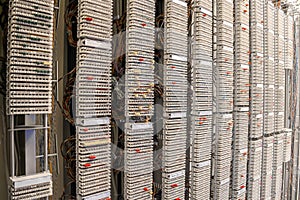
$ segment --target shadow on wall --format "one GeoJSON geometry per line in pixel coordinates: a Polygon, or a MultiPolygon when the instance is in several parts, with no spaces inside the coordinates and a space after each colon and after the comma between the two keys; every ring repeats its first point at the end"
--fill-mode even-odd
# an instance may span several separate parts
{"type": "MultiPolygon", "coordinates": [[[[7,148],[6,144],[10,144],[6,141],[6,132],[5,115],[5,111],[4,104],[5,106],[5,101],[3,98],[3,94],[5,94],[5,92],[2,87],[5,87],[5,84],[1,84],[2,80],[3,82],[3,77],[0,77],[0,90],[1,88],[0,95],[0,199],[4,200],[8,199],[8,181],[7,183],[9,171],[8,170],[8,163],[5,154],[7,155],[6,146],[7,148]]],[[[4,39],[4,33],[3,29],[6,29],[6,22],[7,8],[3,10],[3,6],[7,6],[7,0],[0,0],[0,72],[2,76],[2,74],[5,76],[2,72],[4,66],[3,64],[6,60],[6,48],[2,45],[5,44],[4,39]]]]}
{"type": "Polygon", "coordinates": [[[5,131],[6,129],[4,115],[5,117],[5,113],[3,107],[3,106],[5,103],[4,101],[3,103],[3,98],[0,94],[1,99],[0,97],[0,178],[0,199],[4,199],[2,200],[8,199],[8,193],[7,195],[8,188],[8,184],[7,183],[9,171],[8,170],[7,159],[5,158],[5,154],[7,153],[5,149],[6,149],[6,144],[8,144],[5,137],[6,135],[5,131]]]}

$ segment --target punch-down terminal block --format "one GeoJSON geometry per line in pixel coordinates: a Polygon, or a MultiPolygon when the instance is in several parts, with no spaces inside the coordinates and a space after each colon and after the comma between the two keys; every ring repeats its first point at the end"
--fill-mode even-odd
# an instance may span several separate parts
{"type": "Polygon", "coordinates": [[[248,160],[247,181],[247,199],[260,200],[261,184],[262,143],[263,129],[263,113],[262,109],[263,105],[264,77],[263,69],[264,55],[264,2],[259,0],[254,0],[249,2],[250,4],[250,43],[251,47],[250,52],[251,74],[250,72],[250,107],[249,111],[250,115],[249,117],[250,121],[249,132],[248,160]]]}
{"type": "Polygon", "coordinates": [[[293,45],[294,41],[294,26],[293,17],[291,16],[287,16],[285,22],[285,58],[285,69],[293,69],[294,65],[293,61],[294,49],[293,45]]]}
{"type": "Polygon", "coordinates": [[[164,117],[163,122],[164,126],[163,131],[163,140],[162,187],[162,199],[175,199],[177,198],[184,199],[185,191],[185,173],[179,173],[184,171],[185,167],[186,148],[187,108],[187,88],[188,84],[186,79],[187,75],[187,52],[188,48],[187,33],[187,3],[182,0],[165,0],[165,23],[164,68],[164,75],[163,79],[164,85],[164,91],[170,91],[165,94],[163,100],[163,107],[164,117]],[[176,123],[181,125],[179,126],[172,126],[176,123]],[[175,151],[177,155],[173,155],[175,151]],[[177,106],[179,102],[181,105],[177,106]]]}
{"type": "Polygon", "coordinates": [[[255,0],[250,2],[250,35],[251,47],[250,51],[251,55],[251,59],[250,88],[251,92],[250,103],[250,138],[260,138],[263,134],[262,130],[263,126],[263,113],[261,109],[263,106],[263,91],[264,87],[263,83],[263,64],[264,60],[263,41],[263,34],[264,28],[263,30],[264,20],[263,22],[264,5],[262,1],[255,0]]]}
{"type": "Polygon", "coordinates": [[[214,164],[212,172],[214,177],[212,181],[213,199],[228,199],[230,194],[230,177],[232,154],[232,150],[231,146],[232,140],[232,134],[233,120],[232,116],[233,106],[233,65],[234,59],[233,55],[234,51],[233,44],[234,32],[233,34],[234,26],[233,12],[234,6],[233,1],[223,0],[218,0],[216,3],[215,15],[216,19],[216,65],[214,75],[216,78],[216,85],[214,86],[216,89],[216,113],[214,118],[216,126],[214,132],[215,145],[213,150],[214,154],[213,162],[214,164]]]}
{"type": "Polygon", "coordinates": [[[21,177],[23,176],[17,177],[11,177],[10,180],[10,186],[9,190],[10,196],[12,200],[30,200],[47,197],[52,195],[52,177],[51,173],[45,172],[46,173],[42,173],[21,177]]]}
{"type": "Polygon", "coordinates": [[[264,109],[264,126],[263,149],[263,155],[261,179],[262,186],[261,189],[261,199],[269,199],[273,196],[271,194],[272,188],[272,173],[273,161],[272,163],[273,155],[273,145],[274,137],[269,134],[273,134],[274,130],[274,29],[275,31],[274,22],[274,5],[270,1],[265,1],[264,8],[264,70],[264,102],[265,100],[264,109]]]}
{"type": "Polygon", "coordinates": [[[248,154],[249,159],[248,164],[247,185],[247,199],[260,200],[261,185],[261,181],[262,161],[262,148],[263,142],[262,144],[262,139],[255,139],[257,140],[253,140],[249,141],[249,156],[248,154]]]}
{"type": "Polygon", "coordinates": [[[280,200],[281,198],[283,170],[283,160],[284,140],[284,136],[283,132],[279,132],[279,133],[274,135],[274,139],[273,156],[273,166],[272,185],[272,199],[280,200]]]}
{"type": "Polygon", "coordinates": [[[283,153],[283,162],[289,162],[291,159],[291,154],[292,138],[292,130],[290,129],[284,129],[284,140],[283,138],[284,143],[283,146],[284,144],[283,153]]]}
{"type": "Polygon", "coordinates": [[[278,31],[278,54],[277,52],[278,58],[278,64],[276,68],[275,69],[275,132],[278,132],[283,131],[284,127],[284,118],[285,96],[285,49],[281,47],[285,47],[285,22],[287,17],[283,11],[279,9],[277,11],[278,19],[277,23],[278,31]]]}
{"type": "Polygon", "coordinates": [[[213,23],[212,2],[208,0],[194,0],[192,4],[193,12],[193,17],[192,42],[191,46],[192,66],[193,71],[192,76],[193,95],[192,98],[192,109],[190,139],[190,144],[191,148],[190,155],[191,160],[190,163],[190,199],[210,199],[211,169],[211,157],[212,135],[212,112],[213,86],[212,79],[213,67],[212,56],[213,54],[212,37],[213,29],[212,31],[213,23]]]}
{"type": "Polygon", "coordinates": [[[250,33],[249,24],[249,0],[244,1],[234,1],[235,7],[234,11],[235,15],[234,22],[235,41],[234,50],[234,110],[233,117],[234,121],[233,140],[232,154],[233,152],[232,166],[231,197],[234,199],[246,199],[246,181],[247,173],[248,147],[249,101],[250,82],[249,75],[250,66],[249,65],[249,54],[250,48],[249,31],[250,33]]]}
{"type": "Polygon", "coordinates": [[[154,25],[155,15],[155,0],[128,0],[127,7],[126,58],[125,89],[125,116],[126,120],[125,125],[125,151],[124,199],[151,199],[153,194],[152,190],[153,186],[153,135],[154,130],[151,121],[154,110],[154,49],[155,29],[154,25]]]}
{"type": "Polygon", "coordinates": [[[153,168],[151,167],[153,163],[153,158],[152,154],[153,150],[153,125],[149,122],[144,123],[126,123],[126,143],[125,152],[126,161],[125,165],[126,187],[125,189],[126,193],[126,199],[147,199],[151,198],[152,184],[152,178],[153,168]]]}
{"type": "Polygon", "coordinates": [[[265,8],[266,13],[264,17],[264,44],[264,58],[265,56],[264,65],[264,92],[264,99],[265,103],[264,110],[264,134],[271,134],[275,131],[274,120],[274,113],[275,95],[274,91],[275,87],[274,82],[275,76],[274,71],[275,73],[275,60],[274,56],[275,50],[274,52],[275,42],[275,22],[274,18],[275,10],[274,6],[271,2],[265,1],[266,10],[265,8]]]}
{"type": "Polygon", "coordinates": [[[76,180],[77,194],[77,199],[84,199],[88,200],[97,199],[110,199],[110,182],[111,160],[110,153],[111,149],[110,142],[111,129],[110,125],[111,105],[111,77],[112,41],[112,0],[102,1],[79,0],[78,5],[78,17],[79,21],[78,28],[78,34],[79,38],[77,50],[76,96],[76,154],[77,158],[76,166],[77,176],[76,180]]]}
{"type": "Polygon", "coordinates": [[[285,80],[284,59],[284,50],[280,47],[284,47],[284,27],[285,15],[283,11],[278,8],[275,8],[275,23],[274,28],[275,32],[274,43],[274,52],[275,70],[274,79],[275,77],[274,90],[274,113],[275,125],[274,123],[275,128],[274,132],[280,132],[283,130],[284,126],[284,109],[285,103],[284,105],[285,91],[285,80]]]}
{"type": "Polygon", "coordinates": [[[43,114],[51,112],[52,80],[52,59],[53,27],[53,18],[54,4],[52,0],[38,1],[34,1],[26,0],[22,1],[16,0],[11,0],[9,3],[9,19],[8,42],[8,65],[7,78],[8,76],[7,93],[8,98],[7,103],[7,115],[32,114],[43,114]],[[36,100],[33,108],[32,98],[36,100]]]}
{"type": "Polygon", "coordinates": [[[272,178],[273,158],[274,138],[274,136],[263,137],[263,153],[262,164],[261,183],[262,183],[261,188],[261,199],[271,199],[272,195],[271,196],[272,188],[272,178]]]}

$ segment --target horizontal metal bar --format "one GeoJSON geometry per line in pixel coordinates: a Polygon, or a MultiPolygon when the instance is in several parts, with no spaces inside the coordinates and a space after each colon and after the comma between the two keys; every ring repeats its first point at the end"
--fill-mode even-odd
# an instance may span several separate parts
{"type": "MultiPolygon", "coordinates": [[[[57,156],[59,155],[56,153],[54,154],[48,154],[48,157],[52,157],[57,156]]],[[[40,155],[36,156],[36,158],[43,158],[45,156],[43,155],[40,155]]]]}
{"type": "Polygon", "coordinates": [[[28,127],[23,126],[25,127],[19,128],[17,127],[12,130],[12,129],[7,130],[10,132],[15,131],[19,131],[34,130],[38,130],[49,129],[50,127],[39,126],[35,127],[34,126],[32,127],[26,126],[28,127]]]}

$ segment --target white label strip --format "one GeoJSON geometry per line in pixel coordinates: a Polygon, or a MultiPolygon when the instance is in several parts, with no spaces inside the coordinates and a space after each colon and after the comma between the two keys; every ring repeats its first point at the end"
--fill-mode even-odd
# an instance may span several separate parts
{"type": "Polygon", "coordinates": [[[262,114],[258,114],[257,116],[256,114],[256,118],[258,118],[258,119],[263,117],[263,115],[262,114]]]}
{"type": "Polygon", "coordinates": [[[80,125],[86,126],[97,125],[110,124],[110,118],[106,117],[102,117],[104,118],[93,118],[89,119],[79,118],[76,119],[77,124],[80,125]]]}
{"type": "Polygon", "coordinates": [[[200,110],[199,115],[203,115],[201,116],[206,115],[212,115],[212,111],[201,111],[200,110]]]}
{"type": "Polygon", "coordinates": [[[274,57],[269,57],[269,61],[270,60],[274,61],[274,57]]]}
{"type": "Polygon", "coordinates": [[[261,53],[257,53],[257,56],[262,57],[263,57],[263,54],[261,53]]]}
{"type": "Polygon", "coordinates": [[[186,7],[187,7],[187,3],[179,0],[173,0],[173,2],[183,6],[186,7]]]}
{"type": "Polygon", "coordinates": [[[233,5],[233,1],[231,0],[226,0],[229,4],[233,5]]]}
{"type": "Polygon", "coordinates": [[[136,124],[131,124],[131,129],[134,130],[141,130],[148,129],[152,129],[152,123],[134,123],[136,124]]]}
{"type": "Polygon", "coordinates": [[[176,172],[168,175],[168,178],[172,179],[185,175],[185,170],[181,170],[183,171],[176,172]]]}
{"type": "Polygon", "coordinates": [[[284,112],[279,112],[278,115],[282,115],[280,116],[284,115],[284,112]]]}
{"type": "Polygon", "coordinates": [[[273,143],[269,143],[268,145],[267,143],[267,147],[269,147],[273,146],[273,143]]]}
{"type": "Polygon", "coordinates": [[[272,113],[268,113],[269,116],[274,116],[274,115],[273,111],[272,113]]]}
{"type": "Polygon", "coordinates": [[[200,8],[200,11],[210,16],[212,16],[212,12],[204,8],[200,8]]]}
{"type": "Polygon", "coordinates": [[[100,48],[110,49],[111,48],[111,44],[109,42],[105,42],[88,39],[84,39],[86,40],[83,40],[83,43],[84,41],[86,46],[90,46],[100,48]]]}
{"type": "Polygon", "coordinates": [[[228,46],[223,46],[223,49],[227,51],[233,52],[233,48],[227,47],[228,46]]]}
{"type": "Polygon", "coordinates": [[[210,166],[211,162],[210,159],[209,161],[206,161],[195,165],[195,167],[199,168],[203,167],[210,166]]]}
{"type": "Polygon", "coordinates": [[[232,118],[232,114],[225,114],[221,116],[226,119],[228,118],[232,118]]]}
{"type": "Polygon", "coordinates": [[[242,27],[247,29],[248,30],[249,30],[249,26],[244,24],[242,24],[242,27]]]}
{"type": "Polygon", "coordinates": [[[273,88],[274,90],[274,85],[269,85],[268,89],[269,88],[273,88]]]}
{"type": "Polygon", "coordinates": [[[241,106],[240,111],[249,111],[249,107],[242,107],[241,106]]]}
{"type": "Polygon", "coordinates": [[[231,180],[228,178],[226,179],[221,181],[220,184],[221,185],[223,185],[229,182],[231,180]]]}
{"type": "Polygon", "coordinates": [[[49,173],[41,173],[32,175],[27,176],[13,177],[10,178],[14,185],[15,190],[16,189],[24,187],[29,187],[36,184],[48,183],[51,182],[51,176],[53,176],[49,173]]]}
{"type": "Polygon", "coordinates": [[[256,84],[256,87],[263,88],[263,84],[256,84]]]}
{"type": "Polygon", "coordinates": [[[223,21],[223,24],[232,28],[233,28],[233,24],[229,22],[225,21],[223,21]]]}
{"type": "Polygon", "coordinates": [[[242,64],[241,67],[243,69],[249,69],[249,65],[242,64]]]}
{"type": "Polygon", "coordinates": [[[211,66],[212,64],[212,62],[206,61],[201,61],[198,63],[205,65],[211,66]]]}
{"type": "Polygon", "coordinates": [[[239,152],[243,154],[248,152],[248,148],[246,148],[241,150],[239,150],[241,151],[239,152]]]}
{"type": "Polygon", "coordinates": [[[269,29],[268,32],[274,35],[274,31],[269,29]]]}
{"type": "Polygon", "coordinates": [[[183,112],[184,113],[170,113],[169,116],[171,118],[177,118],[186,117],[187,113],[183,112]]]}
{"type": "Polygon", "coordinates": [[[96,200],[105,198],[110,197],[110,191],[107,191],[105,192],[88,197],[83,198],[86,200],[96,200]]]}
{"type": "Polygon", "coordinates": [[[240,195],[246,192],[246,188],[244,188],[238,191],[238,195],[240,195]]]}
{"type": "Polygon", "coordinates": [[[170,57],[175,60],[183,61],[187,61],[187,57],[179,56],[175,55],[171,55],[170,57]]]}

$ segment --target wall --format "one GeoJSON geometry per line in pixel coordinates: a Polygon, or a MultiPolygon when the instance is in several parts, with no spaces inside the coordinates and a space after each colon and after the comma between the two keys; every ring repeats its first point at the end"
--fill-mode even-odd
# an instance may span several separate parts
{"type": "MultiPolygon", "coordinates": [[[[6,103],[3,100],[3,96],[0,95],[0,178],[0,199],[7,199],[7,192],[8,188],[7,188],[8,168],[5,156],[5,152],[6,144],[7,144],[5,140],[5,130],[6,128],[3,116],[4,116],[5,113],[3,105],[6,103]]],[[[4,37],[4,32],[0,27],[0,58],[3,58],[5,54],[3,47],[3,40],[5,36],[4,37]]],[[[1,3],[5,1],[4,0],[0,0],[1,3]]],[[[0,13],[2,12],[2,8],[0,8],[0,13]]],[[[0,66],[1,68],[1,64],[0,66]]]]}
{"type": "MultiPolygon", "coordinates": [[[[58,22],[55,41],[56,41],[56,46],[54,50],[54,61],[57,61],[58,65],[58,77],[62,77],[64,73],[65,59],[64,61],[65,55],[65,38],[66,34],[65,30],[64,13],[65,13],[66,1],[60,0],[60,6],[58,18],[58,22]]],[[[55,123],[57,134],[58,153],[59,159],[59,173],[57,177],[54,176],[55,180],[54,187],[54,192],[53,199],[59,199],[62,193],[63,193],[64,185],[64,165],[62,157],[60,151],[59,147],[63,140],[64,130],[64,120],[60,110],[58,106],[57,107],[56,114],[55,119],[56,117],[56,125],[55,123]]],[[[60,81],[58,87],[58,98],[59,102],[62,102],[63,92],[63,81],[60,81]]]]}

